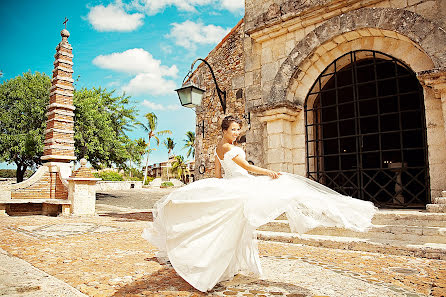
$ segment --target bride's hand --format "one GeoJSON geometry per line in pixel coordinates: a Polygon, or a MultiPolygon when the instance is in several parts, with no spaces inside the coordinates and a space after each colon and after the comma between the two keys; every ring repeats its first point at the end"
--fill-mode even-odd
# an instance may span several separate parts
{"type": "Polygon", "coordinates": [[[270,170],[269,170],[267,174],[269,176],[273,179],[277,179],[281,174],[281,173],[270,170]]]}

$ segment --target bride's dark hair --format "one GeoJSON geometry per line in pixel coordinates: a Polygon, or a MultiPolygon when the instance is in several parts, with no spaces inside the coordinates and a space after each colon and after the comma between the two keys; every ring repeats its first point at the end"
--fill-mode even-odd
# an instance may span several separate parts
{"type": "Polygon", "coordinates": [[[237,118],[234,117],[230,115],[228,116],[226,116],[222,121],[221,125],[222,131],[224,131],[228,129],[231,124],[232,123],[234,122],[240,125],[240,126],[242,125],[242,121],[237,118]]]}

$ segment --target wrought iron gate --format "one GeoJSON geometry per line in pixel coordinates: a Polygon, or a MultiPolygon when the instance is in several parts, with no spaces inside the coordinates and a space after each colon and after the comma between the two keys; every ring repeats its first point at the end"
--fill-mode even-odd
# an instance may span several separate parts
{"type": "Polygon", "coordinates": [[[429,184],[424,104],[422,88],[412,70],[398,60],[381,52],[360,50],[348,53],[336,60],[326,68],[316,81],[307,96],[305,103],[305,112],[307,163],[307,176],[341,193],[373,202],[380,207],[424,207],[429,200],[429,184]]]}

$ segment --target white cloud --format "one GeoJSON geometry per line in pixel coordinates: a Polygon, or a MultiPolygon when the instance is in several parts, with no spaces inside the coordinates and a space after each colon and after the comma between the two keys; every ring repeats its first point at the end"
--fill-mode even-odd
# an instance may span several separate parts
{"type": "Polygon", "coordinates": [[[209,4],[213,2],[213,0],[134,0],[132,3],[135,7],[141,10],[145,10],[149,15],[153,15],[161,11],[166,7],[170,6],[174,6],[178,9],[184,11],[188,11],[192,12],[196,11],[195,5],[196,6],[209,4]]]}
{"type": "Polygon", "coordinates": [[[184,11],[195,12],[198,6],[212,5],[215,7],[222,9],[226,9],[232,12],[241,12],[244,8],[244,0],[134,0],[131,5],[141,11],[146,11],[148,15],[153,15],[163,10],[167,7],[171,6],[175,6],[179,10],[184,11]]]}
{"type": "Polygon", "coordinates": [[[242,12],[244,9],[245,1],[243,0],[221,0],[221,5],[226,9],[234,13],[235,12],[242,12]]]}
{"type": "Polygon", "coordinates": [[[223,38],[230,30],[230,28],[223,28],[219,26],[211,25],[205,25],[201,23],[196,23],[192,21],[188,20],[182,23],[173,23],[171,24],[173,27],[167,37],[174,39],[176,44],[189,49],[194,50],[198,45],[211,44],[216,44],[220,42],[223,38]]]}
{"type": "Polygon", "coordinates": [[[87,18],[90,23],[96,30],[101,31],[118,31],[125,32],[132,31],[140,27],[143,23],[144,14],[138,13],[129,14],[123,9],[122,4],[119,3],[115,4],[110,4],[107,6],[100,5],[92,7],[89,12],[87,18]]]}
{"type": "Polygon", "coordinates": [[[135,49],[130,49],[123,52],[113,53],[109,55],[100,55],[93,59],[93,63],[98,67],[131,74],[137,74],[143,72],[155,73],[162,76],[167,76],[176,77],[178,70],[176,66],[169,67],[161,65],[161,61],[153,58],[151,54],[143,49],[139,48],[133,48],[135,49]]]}
{"type": "Polygon", "coordinates": [[[101,55],[94,58],[93,63],[97,66],[103,68],[135,75],[135,77],[131,79],[129,83],[122,88],[125,92],[135,95],[147,93],[155,95],[159,95],[173,93],[176,85],[174,81],[167,78],[169,77],[176,78],[178,71],[176,65],[169,67],[162,65],[160,60],[154,59],[150,53],[142,49],[137,48],[133,49],[130,49],[123,52],[113,53],[109,55],[101,55]]]}
{"type": "Polygon", "coordinates": [[[164,54],[167,55],[171,54],[173,51],[173,50],[172,46],[163,44],[161,44],[160,47],[164,54]]]}
{"type": "Polygon", "coordinates": [[[145,106],[152,110],[178,110],[179,108],[179,106],[177,105],[169,105],[165,106],[161,104],[156,103],[146,100],[145,100],[141,103],[145,106]]]}
{"type": "Polygon", "coordinates": [[[122,88],[127,93],[137,95],[135,94],[140,94],[149,93],[155,95],[174,94],[174,89],[176,88],[176,84],[172,80],[168,80],[157,74],[153,73],[140,73],[130,81],[127,85],[122,88]]]}

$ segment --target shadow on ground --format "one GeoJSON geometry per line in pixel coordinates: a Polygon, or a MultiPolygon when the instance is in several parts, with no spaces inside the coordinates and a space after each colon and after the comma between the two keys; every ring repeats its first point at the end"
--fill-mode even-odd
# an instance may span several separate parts
{"type": "Polygon", "coordinates": [[[99,216],[103,216],[115,218],[119,221],[153,221],[153,214],[150,212],[143,212],[123,213],[114,213],[110,212],[112,213],[103,213],[99,216]]]}
{"type": "Polygon", "coordinates": [[[204,293],[197,290],[180,277],[170,265],[154,257],[145,259],[147,261],[154,261],[161,264],[163,268],[152,274],[144,277],[126,285],[118,289],[113,296],[115,297],[134,296],[205,296],[222,296],[243,294],[243,296],[271,296],[304,297],[313,295],[308,289],[287,283],[264,280],[239,274],[229,281],[219,283],[211,291],[204,293]]]}
{"type": "Polygon", "coordinates": [[[177,274],[173,268],[164,267],[156,272],[124,286],[117,290],[113,296],[119,297],[130,296],[160,296],[160,293],[164,292],[169,293],[189,292],[193,296],[206,296],[208,295],[197,290],[190,285],[179,276],[177,274]]]}
{"type": "Polygon", "coordinates": [[[98,201],[105,200],[111,198],[116,199],[121,197],[118,195],[114,195],[110,193],[102,193],[96,192],[96,200],[98,201]]]}

